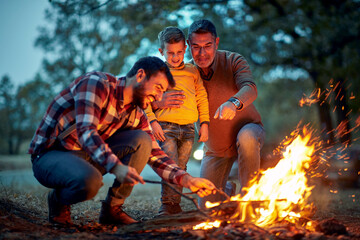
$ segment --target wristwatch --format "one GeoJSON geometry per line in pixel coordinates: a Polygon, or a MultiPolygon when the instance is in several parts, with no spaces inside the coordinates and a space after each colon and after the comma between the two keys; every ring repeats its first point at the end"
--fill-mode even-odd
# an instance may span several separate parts
{"type": "Polygon", "coordinates": [[[236,110],[242,110],[240,109],[244,106],[243,105],[239,99],[234,97],[231,97],[228,101],[234,104],[236,108],[236,110]]]}

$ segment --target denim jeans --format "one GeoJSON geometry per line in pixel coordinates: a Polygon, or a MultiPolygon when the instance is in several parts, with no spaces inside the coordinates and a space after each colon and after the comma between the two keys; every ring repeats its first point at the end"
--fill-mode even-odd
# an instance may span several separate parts
{"type": "MultiPolygon", "coordinates": [[[[180,168],[186,170],[186,166],[188,162],[191,153],[194,140],[195,133],[194,124],[180,125],[175,123],[163,122],[159,122],[165,135],[166,139],[164,142],[158,142],[163,151],[173,160],[177,163],[180,168]]],[[[181,200],[181,196],[173,191],[173,190],[163,183],[161,193],[161,202],[164,204],[179,204],[181,200]]],[[[180,192],[182,192],[182,187],[178,185],[172,185],[171,186],[180,192]]]]}
{"type": "MultiPolygon", "coordinates": [[[[238,175],[241,186],[242,187],[246,186],[249,180],[251,180],[253,173],[257,172],[260,168],[260,151],[263,145],[265,138],[265,131],[260,124],[249,123],[243,126],[238,133],[236,144],[238,153],[237,156],[231,157],[204,156],[204,157],[201,163],[200,172],[200,177],[208,179],[214,183],[216,187],[225,190],[226,183],[228,179],[229,174],[235,160],[237,160],[239,168],[238,175]]],[[[223,196],[218,193],[199,199],[199,204],[203,209],[206,201],[215,202],[224,200],[223,196]]]]}
{"type": "MultiPolygon", "coordinates": [[[[67,151],[63,149],[55,149],[42,154],[37,158],[33,160],[33,170],[35,178],[46,187],[55,189],[55,195],[62,204],[69,205],[88,200],[94,197],[103,184],[103,179],[102,175],[106,173],[105,169],[90,158],[88,154],[84,151],[67,151]]],[[[152,144],[150,136],[145,132],[141,130],[130,130],[126,131],[117,131],[115,134],[105,141],[122,163],[135,168],[140,173],[143,169],[148,161],[151,152],[152,144]]],[[[125,200],[130,194],[133,187],[128,184],[121,184],[115,179],[113,185],[109,189],[108,194],[105,201],[112,206],[123,204],[125,200]]]]}

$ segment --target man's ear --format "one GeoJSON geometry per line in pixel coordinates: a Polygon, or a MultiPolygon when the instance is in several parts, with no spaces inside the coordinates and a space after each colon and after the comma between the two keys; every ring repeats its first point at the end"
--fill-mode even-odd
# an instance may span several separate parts
{"type": "Polygon", "coordinates": [[[163,50],[160,48],[158,50],[163,57],[164,55],[163,50]]]}
{"type": "Polygon", "coordinates": [[[136,77],[136,81],[139,83],[143,81],[146,77],[146,75],[144,69],[142,69],[140,68],[137,72],[136,77]]]}
{"type": "Polygon", "coordinates": [[[219,41],[219,37],[217,37],[215,43],[216,41],[216,49],[218,49],[219,41]]]}

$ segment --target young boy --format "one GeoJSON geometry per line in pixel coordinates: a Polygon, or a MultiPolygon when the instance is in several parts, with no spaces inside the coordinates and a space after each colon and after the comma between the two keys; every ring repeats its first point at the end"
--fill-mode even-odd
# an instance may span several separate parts
{"type": "MultiPolygon", "coordinates": [[[[209,113],[207,95],[206,91],[199,73],[197,69],[194,65],[183,62],[184,56],[186,50],[185,37],[184,33],[178,28],[174,27],[168,27],[159,33],[158,37],[160,45],[159,51],[164,57],[177,85],[171,90],[182,90],[186,97],[181,108],[152,109],[150,105],[145,111],[151,123],[153,132],[161,147],[180,167],[185,170],[191,153],[195,135],[194,124],[199,119],[201,126],[199,130],[199,142],[206,142],[208,138],[209,113]]],[[[180,205],[181,197],[166,185],[162,183],[161,200],[162,205],[159,210],[159,215],[165,215],[174,214],[182,212],[180,205]]],[[[175,185],[171,186],[181,192],[182,188],[175,185]]]]}

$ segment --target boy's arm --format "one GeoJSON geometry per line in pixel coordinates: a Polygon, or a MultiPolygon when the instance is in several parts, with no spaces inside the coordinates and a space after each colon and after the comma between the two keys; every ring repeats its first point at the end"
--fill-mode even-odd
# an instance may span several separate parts
{"type": "Polygon", "coordinates": [[[156,140],[163,141],[165,141],[165,136],[163,131],[159,123],[158,122],[156,117],[152,109],[152,107],[150,103],[147,108],[146,107],[145,112],[151,124],[152,131],[154,136],[155,136],[156,140]]]}
{"type": "Polygon", "coordinates": [[[151,104],[148,104],[148,106],[145,110],[145,112],[149,120],[149,122],[151,122],[158,119],[156,117],[151,106],[151,104]]]}
{"type": "Polygon", "coordinates": [[[195,86],[197,107],[198,108],[200,124],[206,123],[209,124],[210,120],[209,113],[209,109],[208,98],[206,90],[203,84],[203,82],[197,69],[195,68],[196,69],[194,77],[194,82],[195,86]]]}
{"type": "Polygon", "coordinates": [[[165,135],[158,121],[156,120],[155,120],[151,122],[151,125],[153,133],[156,139],[162,142],[165,141],[165,135]]]}
{"type": "Polygon", "coordinates": [[[202,122],[199,132],[199,138],[198,142],[206,142],[208,139],[208,123],[204,122],[203,124],[202,122]]]}

